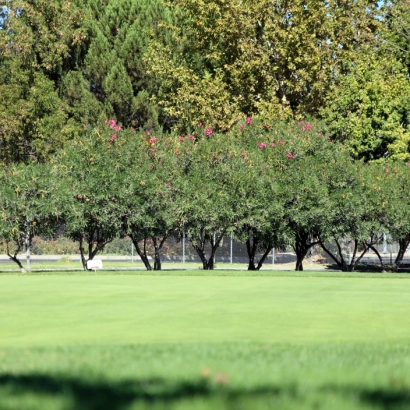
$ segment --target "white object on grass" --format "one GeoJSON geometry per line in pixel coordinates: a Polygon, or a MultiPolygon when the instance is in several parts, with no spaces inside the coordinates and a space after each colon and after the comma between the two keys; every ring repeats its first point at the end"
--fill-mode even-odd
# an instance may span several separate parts
{"type": "Polygon", "coordinates": [[[87,269],[90,270],[94,270],[94,273],[97,269],[101,269],[102,267],[102,260],[92,259],[94,260],[88,260],[87,263],[87,269]]]}

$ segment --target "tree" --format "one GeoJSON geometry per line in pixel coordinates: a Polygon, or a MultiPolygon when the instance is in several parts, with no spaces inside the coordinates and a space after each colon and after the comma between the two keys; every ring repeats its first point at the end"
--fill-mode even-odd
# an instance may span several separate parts
{"type": "Polygon", "coordinates": [[[163,44],[160,39],[154,39],[145,57],[150,72],[160,79],[158,101],[172,117],[178,118],[181,131],[192,129],[198,121],[206,121],[206,125],[218,131],[227,131],[233,127],[237,119],[250,114],[270,119],[274,119],[317,114],[329,88],[335,79],[335,73],[343,72],[344,60],[355,61],[358,50],[367,48],[376,42],[379,22],[374,16],[375,5],[373,1],[289,1],[285,0],[241,2],[178,0],[170,3],[178,18],[175,25],[163,24],[162,29],[174,38],[171,44],[163,44]]]}
{"type": "Polygon", "coordinates": [[[378,170],[374,172],[375,178],[379,181],[383,181],[381,185],[383,190],[381,205],[384,224],[388,233],[390,233],[392,240],[397,241],[399,245],[399,249],[394,264],[395,269],[398,269],[402,263],[404,255],[410,243],[410,192],[409,181],[410,163],[404,163],[398,161],[394,162],[390,162],[380,165],[378,170]]]}
{"type": "Polygon", "coordinates": [[[81,47],[85,36],[81,27],[82,17],[69,1],[55,2],[40,0],[17,0],[8,3],[7,19],[3,20],[3,27],[0,31],[0,159],[10,162],[16,161],[21,162],[42,161],[49,157],[55,150],[62,146],[65,140],[71,138],[73,131],[72,126],[66,126],[70,111],[60,98],[57,91],[62,72],[75,64],[76,50],[81,47]]]}
{"type": "Polygon", "coordinates": [[[139,132],[141,133],[129,133],[126,148],[128,152],[128,164],[125,171],[127,184],[130,194],[121,201],[121,209],[122,231],[131,238],[136,250],[147,270],[161,270],[161,250],[167,238],[177,233],[179,225],[178,212],[180,198],[174,182],[179,178],[180,170],[178,164],[174,162],[173,137],[163,133],[139,132]],[[154,265],[153,268],[149,260],[150,249],[152,244],[154,265]]]}
{"type": "Polygon", "coordinates": [[[397,61],[387,56],[383,58],[377,56],[363,56],[363,60],[352,65],[350,73],[339,77],[327,97],[327,103],[320,112],[328,126],[328,131],[331,138],[343,142],[349,149],[353,157],[358,159],[373,160],[387,158],[405,160],[410,160],[409,148],[410,140],[410,81],[403,66],[397,61]]]}
{"type": "MultiPolygon", "coordinates": [[[[127,128],[151,130],[160,127],[169,128],[168,120],[149,97],[157,92],[158,85],[155,77],[147,74],[145,64],[142,57],[146,51],[150,33],[158,35],[157,25],[159,20],[170,22],[173,18],[168,7],[160,1],[130,0],[113,0],[105,1],[90,0],[75,2],[84,12],[87,17],[85,25],[89,34],[89,44],[82,64],[79,68],[83,77],[89,85],[89,89],[93,96],[104,108],[104,112],[106,116],[115,118],[127,128]]],[[[75,83],[68,88],[71,94],[75,93],[75,83]]],[[[86,101],[77,100],[77,104],[84,106],[86,101]]],[[[94,118],[93,125],[98,118],[94,118]]]]}
{"type": "Polygon", "coordinates": [[[104,249],[105,245],[121,234],[121,211],[118,204],[130,194],[126,184],[125,173],[127,161],[122,160],[122,155],[127,155],[126,146],[126,138],[122,138],[122,130],[115,120],[110,120],[98,128],[88,128],[84,129],[83,135],[67,144],[64,150],[60,152],[54,160],[58,165],[60,184],[59,190],[62,194],[59,198],[60,207],[64,212],[67,234],[72,239],[79,243],[79,249],[83,266],[86,270],[87,260],[92,260],[96,254],[104,249]]]}
{"type": "Polygon", "coordinates": [[[58,226],[58,219],[61,214],[55,199],[57,195],[56,178],[54,171],[49,164],[20,164],[3,166],[0,170],[0,179],[2,187],[2,194],[0,198],[0,241],[5,242],[8,256],[18,265],[21,270],[25,271],[22,264],[18,258],[18,254],[24,249],[26,255],[26,270],[31,271],[31,263],[30,254],[32,239],[35,234],[50,236],[54,234],[58,226]]]}

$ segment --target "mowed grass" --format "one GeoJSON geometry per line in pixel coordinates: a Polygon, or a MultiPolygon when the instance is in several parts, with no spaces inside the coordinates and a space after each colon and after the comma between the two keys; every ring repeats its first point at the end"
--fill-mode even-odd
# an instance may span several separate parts
{"type": "Polygon", "coordinates": [[[327,277],[324,272],[291,277],[277,273],[273,276],[162,276],[85,274],[81,275],[1,275],[0,281],[0,409],[270,409],[410,409],[410,281],[401,277],[327,277]]]}

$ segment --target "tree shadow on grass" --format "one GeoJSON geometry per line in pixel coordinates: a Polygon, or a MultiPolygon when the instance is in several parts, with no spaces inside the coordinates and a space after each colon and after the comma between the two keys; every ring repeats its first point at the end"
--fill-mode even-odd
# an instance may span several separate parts
{"type": "MultiPolygon", "coordinates": [[[[283,386],[279,387],[272,386],[244,389],[233,388],[228,385],[217,385],[207,378],[200,378],[191,382],[181,381],[175,381],[158,378],[131,380],[117,382],[99,381],[87,381],[80,378],[56,377],[40,374],[17,375],[3,374],[0,378],[0,403],[4,390],[16,397],[22,394],[36,394],[43,396],[69,398],[72,405],[68,410],[124,410],[133,403],[141,403],[147,405],[162,405],[164,409],[181,401],[187,401],[198,398],[206,400],[219,397],[229,407],[235,408],[235,403],[244,399],[252,400],[257,398],[269,400],[275,397],[285,396],[301,403],[309,392],[301,392],[296,385],[283,386]]],[[[348,399],[354,395],[363,404],[375,406],[379,409],[384,409],[388,410],[410,408],[410,389],[405,388],[365,389],[355,386],[345,386],[329,385],[310,392],[327,394],[331,393],[348,399]]]]}

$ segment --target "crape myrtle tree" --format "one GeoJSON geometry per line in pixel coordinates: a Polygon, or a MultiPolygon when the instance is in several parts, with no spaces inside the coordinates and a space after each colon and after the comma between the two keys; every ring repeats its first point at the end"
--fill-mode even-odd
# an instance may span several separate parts
{"type": "Polygon", "coordinates": [[[239,147],[235,135],[214,133],[211,128],[200,128],[192,135],[180,136],[175,139],[175,145],[173,151],[169,154],[174,156],[179,164],[180,177],[171,183],[180,194],[176,211],[180,225],[180,232],[187,235],[201,260],[204,270],[213,269],[216,252],[224,236],[233,230],[237,224],[241,223],[247,205],[251,199],[248,195],[247,188],[250,184],[249,180],[253,178],[253,170],[246,162],[239,147]]]}
{"type": "Polygon", "coordinates": [[[329,211],[329,202],[328,189],[325,182],[327,167],[338,154],[338,146],[327,138],[321,130],[320,124],[306,121],[301,121],[287,139],[281,141],[284,146],[288,162],[282,173],[278,177],[284,196],[284,232],[285,240],[293,249],[296,254],[296,270],[303,270],[303,261],[309,250],[320,242],[320,235],[326,230],[329,223],[328,215],[329,211]]]}
{"type": "Polygon", "coordinates": [[[285,0],[237,2],[194,0],[176,0],[170,4],[177,17],[177,22],[172,26],[165,24],[161,28],[174,38],[174,43],[164,44],[160,38],[154,38],[144,58],[151,73],[155,74],[160,80],[158,102],[170,115],[179,119],[179,129],[188,129],[205,117],[213,130],[225,131],[233,127],[237,119],[250,114],[270,119],[316,114],[337,74],[343,73],[345,61],[354,61],[359,55],[358,50],[374,47],[381,22],[373,17],[377,2],[365,0],[353,1],[289,1],[285,0]]]}
{"type": "Polygon", "coordinates": [[[240,151],[241,157],[247,169],[248,177],[244,186],[247,200],[243,205],[241,222],[236,225],[234,233],[236,238],[246,244],[248,259],[248,270],[259,270],[274,247],[279,248],[285,247],[283,232],[284,232],[284,198],[282,190],[283,186],[279,181],[280,175],[287,165],[289,160],[284,142],[289,135],[290,128],[294,132],[294,127],[281,121],[265,122],[247,117],[244,121],[240,121],[231,132],[235,134],[235,143],[240,151]],[[258,260],[257,254],[262,254],[258,260]]]}
{"type": "Polygon", "coordinates": [[[0,183],[1,187],[0,200],[0,241],[5,243],[8,257],[17,264],[22,271],[31,271],[31,243],[34,235],[41,235],[50,237],[55,234],[58,227],[60,212],[56,199],[58,192],[55,173],[50,164],[18,164],[16,165],[1,165],[0,170],[0,183]],[[26,255],[26,270],[18,258],[19,253],[24,251],[26,255]]]}
{"type": "Polygon", "coordinates": [[[331,168],[328,180],[330,204],[329,213],[331,222],[328,231],[321,237],[321,246],[329,254],[342,271],[353,271],[366,253],[371,249],[379,259],[382,271],[384,269],[384,262],[376,246],[383,240],[383,235],[389,232],[390,222],[395,220],[394,213],[388,199],[391,189],[386,184],[386,176],[390,171],[389,167],[381,163],[365,163],[357,161],[350,162],[346,159],[343,164],[331,168]],[[336,252],[322,239],[326,238],[327,242],[333,241],[336,246],[336,252]]]}
{"type": "Polygon", "coordinates": [[[178,216],[178,204],[180,200],[177,181],[180,176],[180,164],[174,159],[174,136],[160,132],[152,133],[148,131],[139,133],[129,132],[126,149],[130,151],[128,155],[128,164],[125,171],[126,177],[126,183],[129,188],[130,195],[122,199],[121,211],[122,231],[130,237],[138,254],[143,262],[147,270],[161,270],[161,251],[167,238],[178,233],[179,222],[178,216]],[[154,266],[151,265],[149,252],[153,249],[154,266]]]}
{"type": "Polygon", "coordinates": [[[92,260],[96,254],[104,249],[105,245],[121,234],[121,203],[130,193],[126,181],[126,166],[128,162],[122,158],[130,152],[126,148],[126,139],[121,137],[123,132],[115,120],[107,120],[98,128],[85,128],[83,134],[66,145],[54,159],[58,171],[61,196],[59,200],[61,209],[64,213],[65,223],[67,229],[66,233],[70,238],[79,243],[79,249],[83,266],[86,270],[87,260],[92,260]]]}
{"type": "Polygon", "coordinates": [[[394,268],[398,269],[402,263],[404,255],[410,243],[410,169],[410,162],[404,163],[400,161],[390,162],[373,165],[373,175],[381,189],[381,197],[380,206],[384,224],[393,241],[397,241],[399,245],[398,253],[394,262],[394,268]]]}
{"type": "Polygon", "coordinates": [[[42,161],[63,145],[64,141],[70,138],[78,125],[67,122],[70,114],[69,108],[61,99],[57,90],[63,73],[76,64],[76,57],[85,39],[85,33],[81,26],[83,15],[68,1],[22,0],[7,1],[7,18],[2,20],[3,24],[0,35],[0,159],[9,162],[19,162],[42,161]]]}

